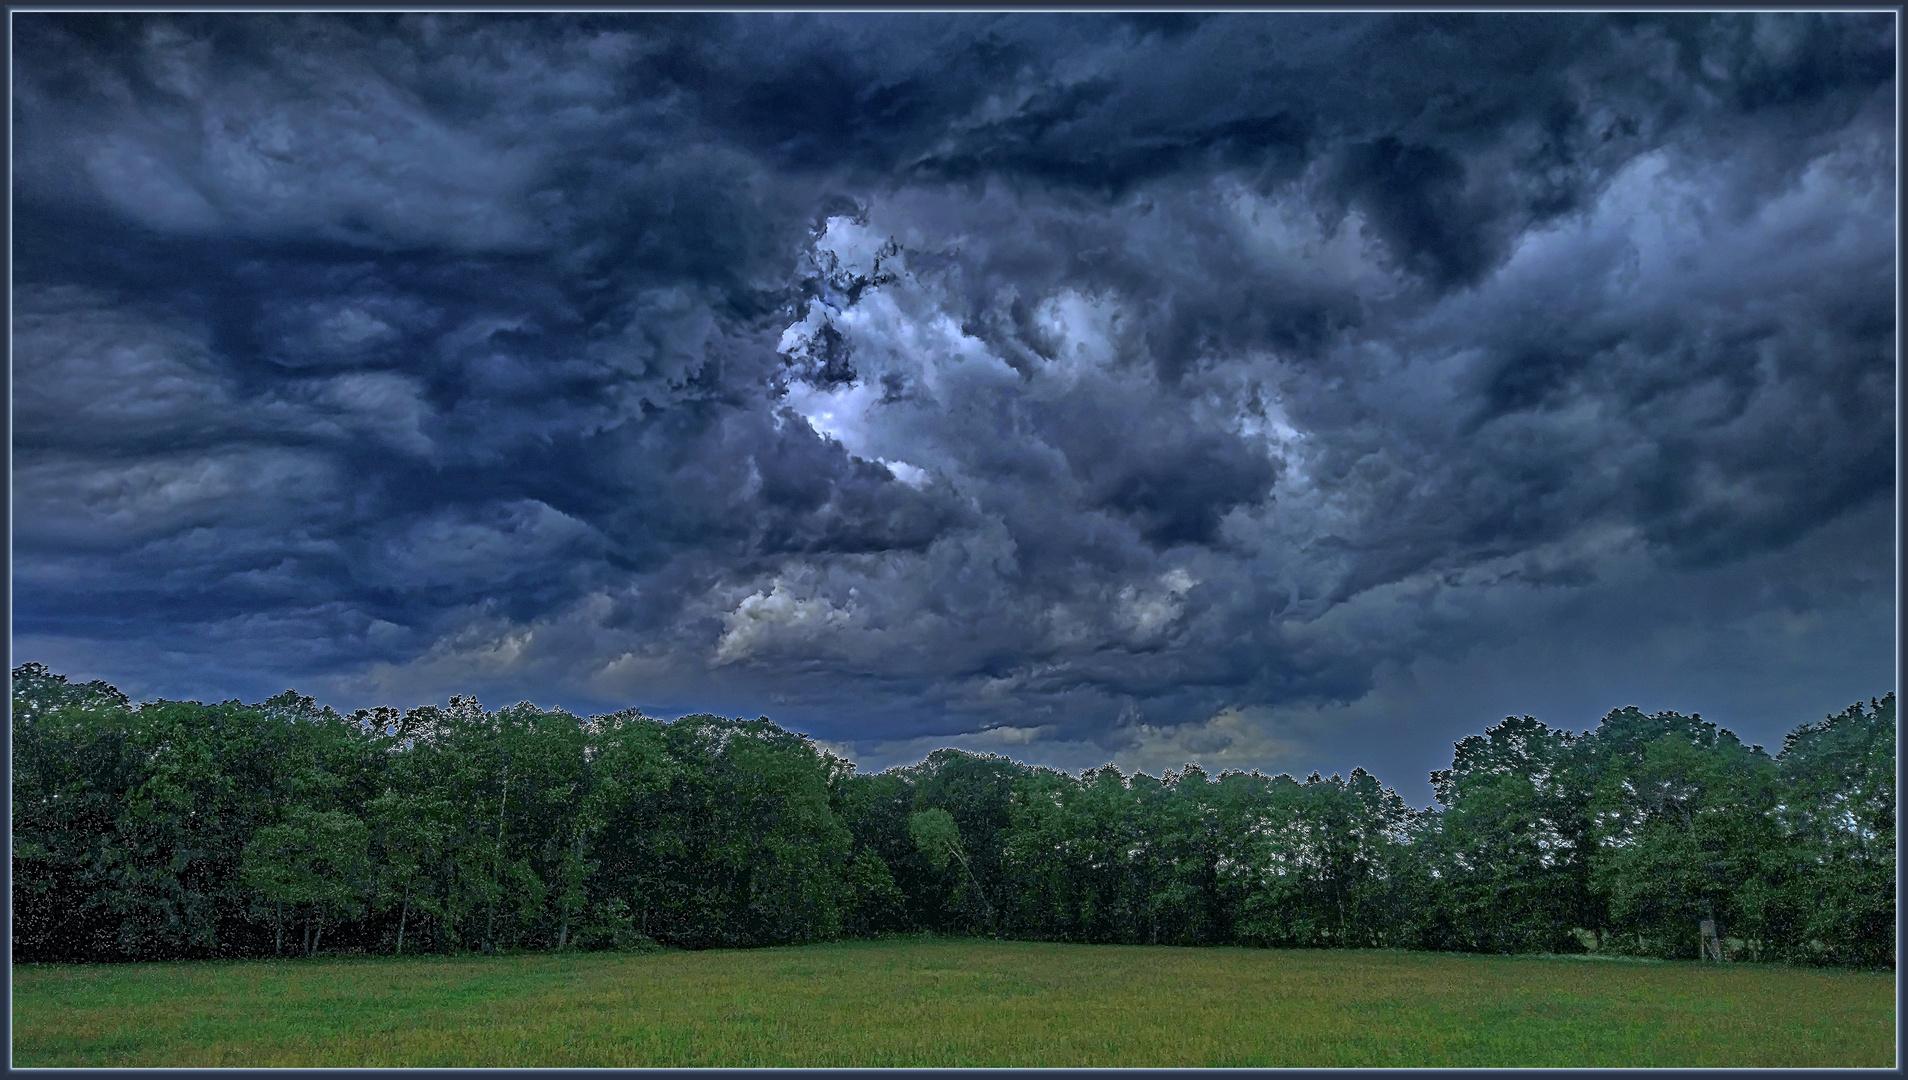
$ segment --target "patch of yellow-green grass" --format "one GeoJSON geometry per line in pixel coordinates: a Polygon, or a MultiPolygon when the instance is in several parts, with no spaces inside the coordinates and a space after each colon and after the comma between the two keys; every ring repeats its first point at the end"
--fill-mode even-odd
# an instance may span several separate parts
{"type": "Polygon", "coordinates": [[[1377,951],[1210,949],[947,940],[901,940],[710,952],[14,967],[14,1066],[41,1066],[1816,1066],[1892,1066],[1895,1060],[1893,976],[1757,965],[1652,964],[1377,951]]]}

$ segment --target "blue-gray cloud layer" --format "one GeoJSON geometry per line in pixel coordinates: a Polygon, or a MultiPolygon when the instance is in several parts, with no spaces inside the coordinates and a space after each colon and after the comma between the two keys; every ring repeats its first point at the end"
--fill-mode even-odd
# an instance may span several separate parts
{"type": "Polygon", "coordinates": [[[1798,668],[1822,672],[1811,710],[1884,689],[1828,679],[1889,678],[1894,466],[1893,15],[197,15],[15,16],[15,630],[19,651],[154,694],[255,697],[292,684],[348,706],[477,693],[571,705],[760,711],[871,753],[965,733],[1038,757],[1272,764],[1390,744],[1425,721],[1375,704],[1407,673],[1519,648],[1543,658],[1666,633],[1687,647],[1603,652],[1619,667],[1569,721],[1728,669],[1744,700],[1798,668]],[[1713,584],[1750,565],[1765,594],[1747,603],[1713,584]],[[1338,702],[1378,712],[1333,723],[1338,702]]]}

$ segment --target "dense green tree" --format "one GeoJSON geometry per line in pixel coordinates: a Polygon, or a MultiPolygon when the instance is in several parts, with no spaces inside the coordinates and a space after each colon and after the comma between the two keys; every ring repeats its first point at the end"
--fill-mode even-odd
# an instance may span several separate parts
{"type": "Polygon", "coordinates": [[[1081,930],[1088,941],[1140,942],[1147,895],[1135,863],[1144,854],[1148,838],[1141,834],[1135,799],[1127,777],[1112,763],[1084,775],[1079,795],[1081,844],[1077,851],[1084,858],[1072,867],[1083,887],[1080,912],[1081,930]]]}
{"type": "Polygon", "coordinates": [[[947,933],[986,933],[1000,904],[999,892],[1003,888],[1002,863],[1005,835],[1010,826],[1010,807],[1013,781],[1029,772],[1027,766],[998,755],[969,753],[952,749],[935,750],[921,764],[897,769],[913,792],[913,811],[939,809],[949,813],[958,828],[967,862],[963,870],[933,868],[917,862],[910,866],[912,881],[903,881],[903,887],[913,884],[921,891],[914,915],[924,927],[947,933]]]}
{"type": "Polygon", "coordinates": [[[1245,940],[1267,944],[1366,947],[1388,943],[1402,847],[1408,843],[1414,816],[1398,795],[1360,768],[1347,777],[1311,775],[1301,784],[1284,775],[1269,782],[1265,804],[1250,830],[1256,841],[1246,853],[1245,872],[1249,875],[1239,907],[1239,934],[1245,940]]]}
{"type": "Polygon", "coordinates": [[[303,927],[303,955],[315,955],[327,927],[360,917],[371,894],[368,826],[357,817],[340,811],[296,807],[282,823],[261,827],[246,845],[241,860],[241,880],[257,899],[260,909],[269,910],[275,932],[275,951],[282,951],[282,929],[287,919],[303,927]]]}
{"type": "Polygon", "coordinates": [[[1893,693],[1864,707],[1859,703],[1820,723],[1803,726],[1788,736],[1778,761],[1783,784],[1779,812],[1784,841],[1782,879],[1765,900],[1779,937],[1791,942],[1787,951],[1801,958],[1862,965],[1894,963],[1896,923],[1894,899],[1896,890],[1895,814],[1896,699],[1893,693]]]}
{"type": "MultiPolygon", "coordinates": [[[[956,869],[973,888],[980,904],[987,910],[989,904],[978,880],[975,876],[957,825],[951,813],[940,807],[914,812],[908,819],[909,832],[917,848],[930,865],[939,870],[956,869]]],[[[989,910],[987,921],[991,930],[992,916],[989,910]]]]}
{"type": "Polygon", "coordinates": [[[1081,940],[1082,880],[1076,870],[1084,862],[1083,823],[1078,795],[1080,783],[1074,776],[1042,768],[1016,780],[1009,795],[1009,828],[1004,841],[1003,873],[1009,923],[1017,936],[1046,940],[1081,940]]]}
{"type": "MultiPolygon", "coordinates": [[[[407,784],[393,786],[366,805],[379,875],[376,901],[380,912],[396,907],[399,913],[393,950],[402,955],[407,932],[412,932],[412,912],[441,917],[443,913],[439,898],[444,892],[436,871],[448,860],[447,844],[455,831],[455,808],[453,802],[423,785],[407,784]]],[[[400,776],[408,781],[417,775],[414,769],[401,769],[400,776]]],[[[425,755],[414,752],[408,756],[414,760],[425,755]]]]}
{"type": "Polygon", "coordinates": [[[921,925],[910,910],[910,892],[905,883],[920,881],[932,869],[907,832],[907,820],[913,809],[913,789],[906,777],[894,772],[858,776],[853,765],[829,756],[831,808],[849,831],[855,853],[849,866],[852,896],[844,932],[860,935],[906,931],[921,925]]]}
{"type": "Polygon", "coordinates": [[[1585,947],[1692,957],[1704,919],[1748,955],[1866,966],[1894,963],[1894,695],[1795,731],[1776,759],[1699,717],[1616,709],[1591,733],[1556,732],[1530,717],[1511,718],[1457,744],[1451,767],[1432,774],[1438,807],[1418,812],[1361,769],[1344,778],[1209,774],[1194,765],[1156,777],[1105,767],[1075,775],[951,749],[872,777],[772,723],[697,714],[667,724],[630,711],[587,719],[523,704],[491,712],[469,697],[407,711],[376,709],[343,716],[291,691],[260,703],[132,702],[105,683],[76,685],[36,664],[13,672],[13,946],[19,961],[259,955],[335,948],[417,951],[763,945],[912,930],[1072,941],[1544,951],[1585,947]]]}
{"type": "Polygon", "coordinates": [[[14,670],[11,691],[13,943],[16,958],[103,959],[119,956],[111,848],[127,792],[135,785],[141,762],[132,747],[131,702],[103,682],[75,686],[36,663],[14,670]]]}
{"type": "Polygon", "coordinates": [[[604,822],[599,857],[604,885],[634,921],[633,930],[662,942],[693,947],[814,940],[838,934],[851,893],[847,878],[853,839],[831,809],[828,764],[809,742],[768,722],[695,715],[667,725],[632,714],[606,719],[595,764],[607,791],[593,812],[604,822]]]}
{"type": "Polygon", "coordinates": [[[1633,934],[1639,949],[1671,955],[1697,956],[1701,921],[1714,922],[1719,935],[1737,928],[1758,944],[1764,929],[1760,903],[1778,846],[1776,765],[1760,747],[1745,747],[1733,735],[1697,718],[1663,713],[1648,720],[1661,733],[1641,743],[1649,729],[1630,716],[1613,714],[1622,734],[1605,745],[1602,728],[1597,734],[1603,765],[1591,802],[1592,836],[1591,881],[1607,900],[1619,947],[1628,947],[1633,934]]]}
{"type": "Polygon", "coordinates": [[[1527,717],[1510,718],[1456,745],[1452,768],[1432,773],[1433,790],[1443,807],[1423,835],[1425,850],[1440,870],[1437,887],[1447,947],[1488,951],[1573,951],[1583,946],[1575,932],[1600,928],[1602,921],[1589,884],[1590,758],[1581,739],[1527,717]]]}
{"type": "Polygon", "coordinates": [[[1147,942],[1191,945],[1216,943],[1229,938],[1229,921],[1219,899],[1217,876],[1222,845],[1211,777],[1196,764],[1188,764],[1182,771],[1167,772],[1158,785],[1134,782],[1139,794],[1140,829],[1149,840],[1143,849],[1142,877],[1146,884],[1145,921],[1147,942]]]}
{"type": "Polygon", "coordinates": [[[135,707],[104,684],[73,688],[41,667],[16,672],[13,700],[15,770],[16,898],[24,909],[27,951],[66,957],[131,956],[154,958],[225,955],[246,949],[256,929],[246,914],[246,897],[238,876],[242,849],[255,830],[276,820],[331,745],[349,741],[341,717],[286,694],[258,706],[157,701],[135,707]]]}

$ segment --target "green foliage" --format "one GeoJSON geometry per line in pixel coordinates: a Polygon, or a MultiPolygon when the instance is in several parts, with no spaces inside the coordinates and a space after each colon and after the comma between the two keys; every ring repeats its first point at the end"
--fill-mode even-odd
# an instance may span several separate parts
{"type": "Polygon", "coordinates": [[[357,817],[335,810],[319,811],[297,806],[283,823],[260,828],[246,846],[241,860],[240,879],[255,898],[260,912],[268,911],[276,928],[289,916],[306,926],[304,951],[309,956],[317,951],[326,925],[352,920],[363,914],[370,891],[369,828],[357,817]]]}
{"type": "Polygon", "coordinates": [[[586,719],[524,703],[494,711],[461,696],[440,707],[339,714],[291,691],[260,703],[132,702],[105,683],[75,685],[37,664],[13,672],[13,946],[20,961],[155,959],[321,953],[327,946],[392,953],[773,945],[908,932],[1139,944],[1377,947],[1694,957],[1700,920],[1715,923],[1733,956],[1863,966],[1894,964],[1894,695],[1795,730],[1775,759],[1697,716],[1616,709],[1591,733],[1558,732],[1529,717],[1511,718],[1457,744],[1451,767],[1431,774],[1438,806],[1417,811],[1363,770],[1329,778],[1183,769],[1157,777],[1105,767],[1075,775],[951,749],[871,777],[769,721],[695,714],[667,724],[630,711],[586,719]]]}
{"type": "Polygon", "coordinates": [[[1349,778],[1310,776],[1301,784],[1282,776],[1269,784],[1252,832],[1255,839],[1238,871],[1244,891],[1238,932],[1243,940],[1261,944],[1367,947],[1389,943],[1400,858],[1413,818],[1401,798],[1359,768],[1349,778]]]}
{"type": "Polygon", "coordinates": [[[605,894],[624,899],[642,931],[665,943],[690,947],[822,940],[840,933],[850,892],[846,876],[853,839],[831,809],[828,764],[807,741],[767,722],[694,715],[667,725],[632,714],[608,718],[599,731],[603,747],[594,765],[607,784],[589,805],[604,824],[597,848],[597,879],[605,894]]]}
{"type": "Polygon", "coordinates": [[[271,720],[272,707],[156,701],[135,707],[103,682],[75,687],[35,664],[14,672],[13,705],[16,948],[24,954],[100,959],[232,955],[257,949],[260,930],[247,915],[247,897],[238,877],[241,852],[256,830],[277,820],[309,766],[326,753],[325,742],[341,735],[335,712],[311,711],[307,723],[285,725],[271,720]]]}
{"type": "Polygon", "coordinates": [[[1894,963],[1896,867],[1895,834],[1896,697],[1892,693],[1865,708],[1859,702],[1841,714],[1788,735],[1779,762],[1783,797],[1778,816],[1784,841],[1779,850],[1781,881],[1769,890],[1768,903],[1792,954],[1803,959],[1859,965],[1894,963]]]}
{"type": "Polygon", "coordinates": [[[1775,828],[1776,766],[1760,748],[1744,747],[1734,736],[1696,718],[1664,714],[1649,719],[1662,733],[1642,742],[1645,730],[1624,716],[1627,738],[1605,756],[1591,804],[1593,837],[1592,881],[1607,898],[1616,942],[1626,948],[1633,934],[1644,951],[1695,958],[1698,952],[1698,922],[1712,919],[1724,934],[1736,927],[1754,942],[1763,937],[1758,898],[1778,842],[1775,828]]]}
{"type": "Polygon", "coordinates": [[[870,848],[861,848],[847,867],[846,880],[850,896],[844,931],[853,936],[866,936],[900,929],[903,925],[903,895],[886,863],[870,848]]]}
{"type": "MultiPolygon", "coordinates": [[[[939,809],[951,816],[958,833],[960,858],[933,865],[915,844],[916,856],[903,867],[896,863],[902,888],[909,893],[916,920],[924,929],[951,934],[994,933],[999,905],[1005,837],[1010,824],[1010,805],[1013,782],[1030,770],[1024,765],[1001,756],[944,749],[935,751],[918,765],[892,770],[910,795],[899,808],[905,813],[939,809]]],[[[911,841],[911,832],[901,840],[911,841]]]]}
{"type": "Polygon", "coordinates": [[[1426,944],[1480,951],[1572,952],[1582,948],[1574,929],[1603,923],[1589,881],[1590,854],[1587,743],[1567,732],[1553,731],[1531,717],[1511,718],[1457,744],[1452,767],[1432,774],[1434,790],[1445,808],[1421,837],[1440,874],[1430,886],[1442,922],[1426,929],[1426,944]]]}
{"type": "Polygon", "coordinates": [[[942,809],[934,808],[909,815],[908,824],[910,836],[931,866],[941,870],[957,862],[965,863],[958,827],[951,814],[942,809]]]}

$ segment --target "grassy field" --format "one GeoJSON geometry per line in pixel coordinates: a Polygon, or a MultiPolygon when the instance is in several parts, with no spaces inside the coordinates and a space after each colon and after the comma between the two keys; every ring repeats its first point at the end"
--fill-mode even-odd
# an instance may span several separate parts
{"type": "Polygon", "coordinates": [[[908,940],[738,951],[69,966],[24,965],[13,967],[13,1066],[1891,1066],[1895,1060],[1893,975],[1782,968],[1366,951],[1295,951],[908,940]]]}

